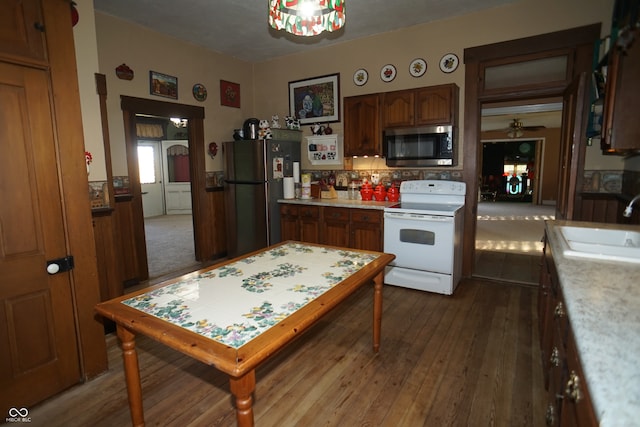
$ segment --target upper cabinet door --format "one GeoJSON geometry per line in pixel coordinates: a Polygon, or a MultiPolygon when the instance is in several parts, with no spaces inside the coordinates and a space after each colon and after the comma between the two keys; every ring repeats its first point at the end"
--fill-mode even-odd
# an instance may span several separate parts
{"type": "Polygon", "coordinates": [[[384,93],[382,102],[383,128],[400,127],[413,126],[415,117],[415,90],[404,90],[402,91],[397,91],[384,93]]]}
{"type": "MultiPolygon", "coordinates": [[[[4,0],[2,4],[2,13],[0,13],[0,58],[13,62],[42,64],[46,64],[45,30],[40,0],[4,0]]],[[[69,17],[69,25],[71,25],[71,17],[69,17]]]]}
{"type": "Polygon", "coordinates": [[[440,125],[449,124],[454,126],[457,125],[458,93],[458,87],[454,84],[436,86],[421,88],[416,91],[416,112],[415,125],[440,125]]]}
{"type": "Polygon", "coordinates": [[[604,152],[623,154],[627,152],[634,152],[640,149],[640,123],[638,119],[638,110],[640,106],[640,98],[638,94],[640,90],[640,46],[640,30],[636,29],[630,32],[632,38],[636,39],[634,43],[625,48],[617,46],[611,50],[605,97],[603,131],[601,145],[604,152]]]}
{"type": "Polygon", "coordinates": [[[380,97],[376,94],[371,94],[344,98],[344,143],[345,155],[350,156],[366,156],[381,155],[380,102],[380,97]]]}

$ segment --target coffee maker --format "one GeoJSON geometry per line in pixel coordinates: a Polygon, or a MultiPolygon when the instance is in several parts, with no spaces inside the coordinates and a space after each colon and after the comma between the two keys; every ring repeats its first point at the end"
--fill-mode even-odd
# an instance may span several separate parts
{"type": "Polygon", "coordinates": [[[259,120],[255,118],[250,118],[245,121],[243,127],[243,139],[258,139],[259,133],[259,120]]]}

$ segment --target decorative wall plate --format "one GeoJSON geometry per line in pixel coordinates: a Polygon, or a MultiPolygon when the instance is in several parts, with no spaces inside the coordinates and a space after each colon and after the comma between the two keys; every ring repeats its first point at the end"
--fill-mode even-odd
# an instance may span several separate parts
{"type": "Polygon", "coordinates": [[[364,69],[359,69],[354,73],[353,78],[353,80],[354,84],[358,86],[362,86],[367,83],[368,79],[368,72],[364,69]]]}
{"type": "Polygon", "coordinates": [[[456,70],[458,66],[459,62],[458,56],[452,53],[448,53],[443,56],[440,61],[440,68],[442,72],[446,73],[450,73],[456,70]]]}
{"type": "Polygon", "coordinates": [[[395,77],[397,73],[395,66],[391,65],[392,64],[388,64],[384,66],[383,66],[380,72],[380,76],[383,81],[386,82],[391,82],[395,77]]]}
{"type": "Polygon", "coordinates": [[[426,72],[427,68],[427,64],[425,60],[420,58],[418,58],[413,60],[410,64],[409,69],[410,74],[414,77],[421,77],[426,72]]]}
{"type": "Polygon", "coordinates": [[[205,101],[207,97],[207,91],[204,85],[198,83],[193,86],[192,91],[193,95],[195,99],[201,102],[205,101]]]}

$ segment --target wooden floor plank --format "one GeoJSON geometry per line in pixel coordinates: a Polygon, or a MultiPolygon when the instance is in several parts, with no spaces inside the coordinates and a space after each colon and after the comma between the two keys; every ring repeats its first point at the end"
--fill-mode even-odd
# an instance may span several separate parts
{"type": "MultiPolygon", "coordinates": [[[[257,426],[342,426],[346,425],[403,427],[445,425],[486,425],[535,426],[544,423],[543,386],[537,330],[537,288],[474,279],[463,281],[453,296],[445,296],[385,285],[381,349],[377,355],[372,352],[372,293],[370,288],[360,290],[289,346],[258,368],[254,409],[257,426]]],[[[136,344],[139,352],[146,425],[171,426],[235,426],[235,416],[227,378],[221,373],[144,337],[139,337],[136,344]]],[[[33,426],[130,426],[120,349],[111,334],[108,339],[110,371],[98,378],[29,409],[33,426]]]]}

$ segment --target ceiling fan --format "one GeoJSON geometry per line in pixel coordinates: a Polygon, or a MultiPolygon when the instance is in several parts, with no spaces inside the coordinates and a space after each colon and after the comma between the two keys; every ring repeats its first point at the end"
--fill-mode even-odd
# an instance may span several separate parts
{"type": "Polygon", "coordinates": [[[510,125],[504,130],[510,138],[521,137],[524,133],[524,131],[533,131],[543,129],[547,127],[543,126],[524,126],[522,121],[518,118],[514,118],[510,125]]]}

